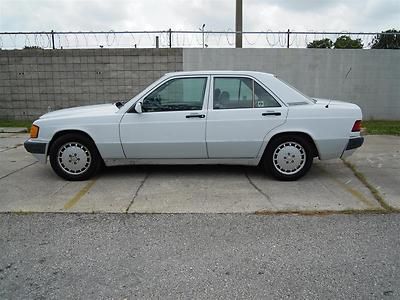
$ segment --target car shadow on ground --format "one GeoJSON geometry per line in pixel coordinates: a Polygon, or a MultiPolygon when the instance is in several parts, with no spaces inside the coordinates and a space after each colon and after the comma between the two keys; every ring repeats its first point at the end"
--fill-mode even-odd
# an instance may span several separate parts
{"type": "Polygon", "coordinates": [[[191,176],[193,175],[206,177],[210,175],[219,175],[223,176],[228,175],[242,175],[247,172],[255,173],[269,177],[269,176],[265,171],[258,167],[254,167],[233,165],[140,165],[134,166],[115,166],[103,168],[98,175],[100,177],[106,176],[125,175],[148,174],[155,174],[171,176],[191,176]]]}
{"type": "MultiPolygon", "coordinates": [[[[248,176],[260,178],[270,181],[278,181],[260,166],[223,165],[127,165],[125,166],[115,166],[102,168],[95,178],[99,179],[116,177],[121,178],[133,176],[151,174],[152,176],[157,175],[165,177],[171,177],[176,176],[181,178],[187,177],[206,178],[211,176],[218,180],[219,176],[237,177],[248,176]]],[[[330,178],[332,176],[325,164],[318,161],[319,162],[313,164],[309,172],[303,177],[296,181],[312,181],[318,179],[330,178]]],[[[35,164],[36,173],[39,177],[48,181],[59,180],[63,180],[54,173],[49,165],[35,164]]],[[[347,167],[341,164],[340,168],[345,168],[347,167]]]]}
{"type": "MultiPolygon", "coordinates": [[[[259,166],[222,165],[131,165],[127,166],[120,166],[104,167],[97,176],[100,177],[108,177],[125,175],[127,176],[131,175],[146,174],[158,175],[171,177],[176,176],[182,177],[189,176],[203,177],[214,176],[251,176],[262,177],[268,180],[276,180],[265,170],[259,166]]],[[[308,174],[299,180],[311,180],[323,177],[329,177],[325,170],[321,169],[320,164],[314,164],[311,168],[308,174]]]]}

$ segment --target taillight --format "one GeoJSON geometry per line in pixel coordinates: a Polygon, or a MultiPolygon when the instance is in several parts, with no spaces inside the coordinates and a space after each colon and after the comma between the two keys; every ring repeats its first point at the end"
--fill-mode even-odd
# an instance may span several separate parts
{"type": "Polygon", "coordinates": [[[362,123],[361,120],[357,120],[357,122],[356,120],[353,126],[352,131],[353,132],[360,132],[361,130],[362,123]]]}

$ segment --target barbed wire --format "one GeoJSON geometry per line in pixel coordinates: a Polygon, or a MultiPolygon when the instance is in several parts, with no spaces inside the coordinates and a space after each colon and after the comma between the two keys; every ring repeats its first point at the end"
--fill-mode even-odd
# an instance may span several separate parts
{"type": "MultiPolygon", "coordinates": [[[[96,48],[100,47],[119,48],[131,47],[150,48],[156,46],[156,37],[159,38],[159,47],[234,47],[236,31],[229,30],[223,31],[175,31],[169,30],[157,31],[79,31],[7,32],[0,32],[0,48],[5,49],[21,49],[27,47],[68,49],[69,48],[96,48]]],[[[339,36],[346,35],[354,39],[360,39],[363,44],[364,48],[368,48],[375,37],[379,35],[388,35],[397,33],[367,32],[344,32],[292,31],[274,31],[266,29],[266,31],[242,32],[243,38],[243,47],[258,48],[282,48],[286,47],[305,48],[311,41],[328,38],[334,42],[339,36]]]]}

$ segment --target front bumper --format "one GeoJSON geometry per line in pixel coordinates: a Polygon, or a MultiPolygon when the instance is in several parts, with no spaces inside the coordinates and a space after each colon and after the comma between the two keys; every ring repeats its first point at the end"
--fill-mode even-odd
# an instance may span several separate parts
{"type": "Polygon", "coordinates": [[[42,142],[36,141],[28,140],[24,142],[24,146],[27,152],[30,152],[40,163],[44,163],[44,165],[47,161],[47,157],[46,152],[47,144],[46,142],[42,142]]]}
{"type": "Polygon", "coordinates": [[[30,140],[28,140],[24,142],[24,146],[27,152],[29,152],[33,154],[45,154],[46,152],[46,147],[47,143],[38,142],[34,142],[30,140]]]}

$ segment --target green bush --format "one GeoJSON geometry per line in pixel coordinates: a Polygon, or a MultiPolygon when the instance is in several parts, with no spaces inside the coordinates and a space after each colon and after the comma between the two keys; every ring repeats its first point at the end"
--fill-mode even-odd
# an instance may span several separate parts
{"type": "Polygon", "coordinates": [[[361,39],[353,39],[349,36],[345,35],[342,35],[335,41],[334,46],[335,49],[361,49],[363,48],[363,44],[361,41],[361,39]]]}
{"type": "Polygon", "coordinates": [[[333,44],[333,42],[328,38],[324,38],[326,39],[316,40],[315,40],[307,44],[307,48],[332,48],[333,44]]]}

